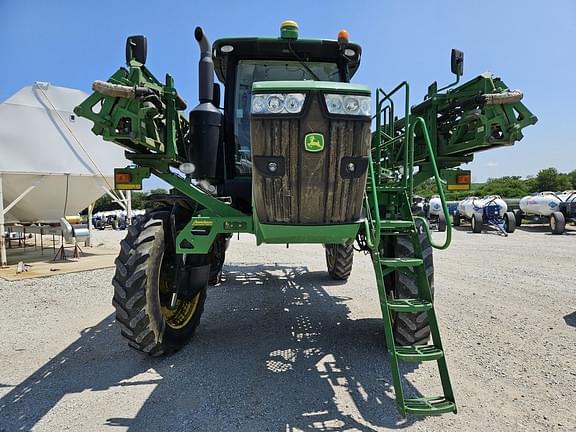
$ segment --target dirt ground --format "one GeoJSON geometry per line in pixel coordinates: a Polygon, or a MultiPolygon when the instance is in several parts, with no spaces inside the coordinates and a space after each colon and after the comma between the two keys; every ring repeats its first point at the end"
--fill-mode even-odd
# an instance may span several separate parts
{"type": "MultiPolygon", "coordinates": [[[[459,431],[576,430],[576,229],[561,236],[551,236],[544,227],[522,227],[506,239],[492,232],[478,235],[462,230],[455,232],[451,249],[435,252],[436,305],[459,412],[434,418],[400,417],[395,407],[377,296],[369,257],[357,254],[351,278],[345,285],[334,284],[326,276],[322,246],[256,246],[252,237],[245,236],[231,244],[225,269],[226,282],[210,289],[204,315],[194,341],[176,355],[161,359],[148,359],[128,349],[115,324],[111,301],[113,268],[12,282],[0,281],[0,431],[52,430],[215,431],[373,431],[398,429],[429,431],[459,431]]],[[[434,364],[406,364],[407,393],[434,394],[439,390],[434,364]]],[[[113,242],[123,234],[109,232],[113,242]]]]}

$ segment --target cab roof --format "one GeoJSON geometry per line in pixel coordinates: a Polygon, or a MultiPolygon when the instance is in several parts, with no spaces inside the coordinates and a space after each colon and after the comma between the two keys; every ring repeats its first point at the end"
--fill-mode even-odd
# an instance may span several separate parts
{"type": "Polygon", "coordinates": [[[340,43],[335,40],[311,39],[295,39],[248,37],[239,37],[237,38],[228,38],[216,40],[213,45],[213,58],[216,74],[221,82],[226,82],[226,74],[228,66],[238,60],[297,60],[292,51],[296,53],[300,60],[304,61],[331,62],[342,64],[348,63],[348,69],[350,79],[356,72],[360,63],[362,49],[360,45],[349,42],[340,43]],[[345,56],[343,52],[347,49],[354,50],[354,55],[345,56]],[[233,49],[228,52],[221,51],[224,46],[229,46],[233,49]]]}

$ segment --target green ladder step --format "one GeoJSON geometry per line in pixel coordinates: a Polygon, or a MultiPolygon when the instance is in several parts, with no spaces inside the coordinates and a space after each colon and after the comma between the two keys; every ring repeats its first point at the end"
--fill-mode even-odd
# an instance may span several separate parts
{"type": "Polygon", "coordinates": [[[398,312],[420,312],[430,310],[432,309],[433,305],[432,303],[426,300],[420,299],[393,299],[387,301],[388,309],[398,312]]]}
{"type": "Polygon", "coordinates": [[[410,268],[419,266],[423,264],[423,260],[419,258],[382,258],[378,261],[380,261],[381,266],[391,268],[410,268]]]}
{"type": "Polygon", "coordinates": [[[406,399],[404,401],[405,412],[416,415],[439,415],[451,412],[457,413],[456,404],[452,401],[448,400],[443,396],[437,396],[433,397],[426,397],[406,399]]]}
{"type": "Polygon", "coordinates": [[[400,220],[388,220],[386,221],[381,221],[381,229],[394,229],[411,230],[414,226],[414,222],[412,221],[400,220]]]}
{"type": "Polygon", "coordinates": [[[444,356],[443,350],[439,349],[432,345],[415,345],[413,346],[396,346],[396,349],[395,349],[397,357],[401,360],[408,361],[429,361],[438,360],[444,356]]]}
{"type": "Polygon", "coordinates": [[[406,190],[407,189],[403,186],[389,186],[381,185],[376,187],[377,191],[386,192],[405,192],[406,190]]]}

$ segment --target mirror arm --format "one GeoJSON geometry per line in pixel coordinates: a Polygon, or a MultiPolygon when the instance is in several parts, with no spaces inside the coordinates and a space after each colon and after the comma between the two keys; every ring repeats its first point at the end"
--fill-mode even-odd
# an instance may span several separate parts
{"type": "Polygon", "coordinates": [[[460,79],[461,75],[457,74],[456,77],[456,81],[445,86],[437,90],[437,94],[438,93],[442,91],[447,89],[456,85],[460,82],[460,79]]]}

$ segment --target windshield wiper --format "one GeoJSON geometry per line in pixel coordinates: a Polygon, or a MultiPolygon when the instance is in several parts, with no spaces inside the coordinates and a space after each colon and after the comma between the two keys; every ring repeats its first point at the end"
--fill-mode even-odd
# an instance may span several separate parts
{"type": "Polygon", "coordinates": [[[288,43],[288,47],[290,51],[298,61],[306,70],[316,81],[321,81],[320,79],[311,69],[305,62],[305,61],[300,58],[294,50],[291,45],[291,41],[289,38],[288,43]]]}

